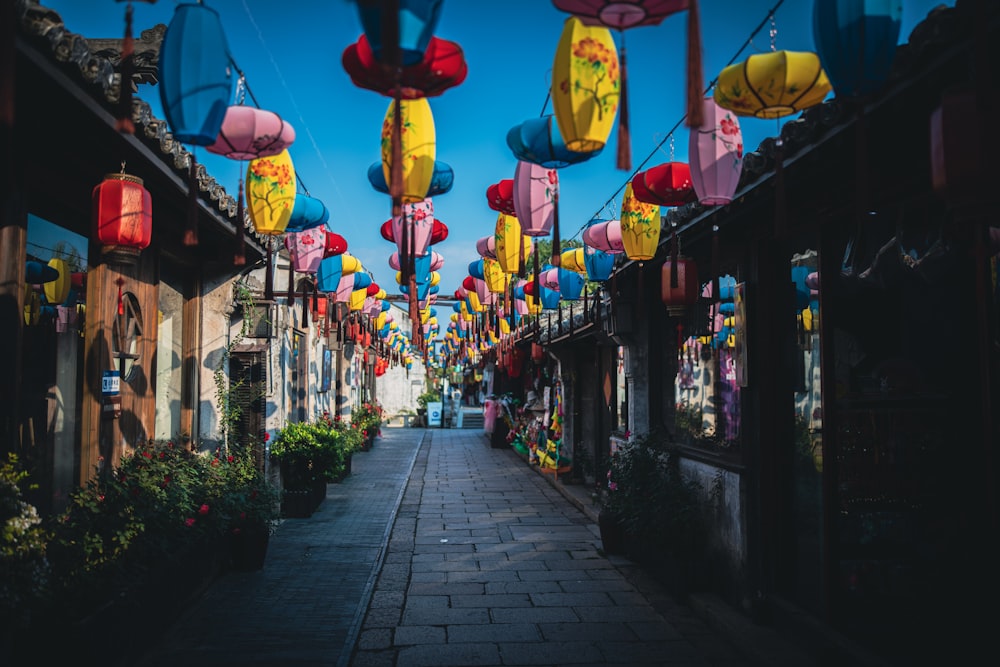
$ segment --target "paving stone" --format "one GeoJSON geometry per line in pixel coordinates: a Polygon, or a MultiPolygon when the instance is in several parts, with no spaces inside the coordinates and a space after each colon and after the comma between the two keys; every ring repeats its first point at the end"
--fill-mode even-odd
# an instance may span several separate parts
{"type": "Polygon", "coordinates": [[[407,645],[424,644],[443,644],[446,639],[445,628],[434,626],[423,626],[403,625],[396,629],[393,642],[395,646],[399,647],[407,645]]]}
{"type": "Polygon", "coordinates": [[[448,643],[471,642],[528,642],[539,641],[543,639],[538,626],[528,623],[494,623],[486,625],[465,625],[447,626],[447,639],[448,643]]]}

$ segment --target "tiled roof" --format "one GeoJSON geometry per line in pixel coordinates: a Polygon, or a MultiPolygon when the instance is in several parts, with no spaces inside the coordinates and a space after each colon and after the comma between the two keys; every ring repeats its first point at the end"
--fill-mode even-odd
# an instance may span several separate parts
{"type": "MultiPolygon", "coordinates": [[[[68,70],[76,76],[81,88],[100,102],[113,107],[118,103],[121,85],[121,77],[110,60],[95,53],[84,37],[67,29],[58,13],[31,0],[15,0],[20,32],[35,42],[47,46],[53,60],[68,66],[68,70]]],[[[172,167],[186,183],[193,154],[173,138],[166,121],[155,117],[148,103],[133,97],[133,119],[136,127],[135,134],[158,150],[164,163],[172,167]]],[[[211,203],[228,219],[236,218],[237,202],[207,171],[199,162],[196,169],[201,198],[211,203]]],[[[244,213],[244,224],[247,235],[261,243],[264,237],[254,232],[249,217],[244,213]]]]}

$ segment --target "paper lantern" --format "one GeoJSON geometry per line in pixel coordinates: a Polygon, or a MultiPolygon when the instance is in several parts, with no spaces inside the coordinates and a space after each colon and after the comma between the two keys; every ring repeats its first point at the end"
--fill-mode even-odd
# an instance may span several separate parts
{"type": "Polygon", "coordinates": [[[547,168],[558,169],[586,161],[600,154],[600,148],[587,152],[577,152],[567,148],[552,115],[545,115],[540,117],[527,120],[509,130],[506,136],[507,145],[517,159],[547,168]]]}
{"type": "Polygon", "coordinates": [[[578,272],[566,269],[561,266],[557,269],[558,275],[558,285],[560,296],[564,300],[575,301],[579,299],[585,284],[585,279],[578,272]]]}
{"type": "Polygon", "coordinates": [[[703,87],[701,52],[700,24],[697,0],[552,0],[555,6],[578,17],[585,25],[600,26],[620,31],[621,37],[621,79],[617,168],[625,170],[631,170],[631,154],[628,111],[626,53],[623,30],[637,27],[659,25],[665,17],[683,10],[688,10],[687,93],[687,122],[691,125],[701,125],[700,100],[703,87]]]}
{"type": "Polygon", "coordinates": [[[481,257],[485,258],[488,257],[496,260],[496,238],[495,233],[488,236],[478,239],[476,243],[476,248],[481,257]]]}
{"type": "Polygon", "coordinates": [[[568,248],[561,253],[560,267],[582,274],[586,272],[584,264],[584,247],[568,248]]]}
{"type": "Polygon", "coordinates": [[[837,97],[852,97],[869,95],[879,92],[888,77],[896,53],[902,17],[902,0],[813,0],[813,37],[817,52],[837,97]]]}
{"type": "Polygon", "coordinates": [[[699,296],[700,287],[696,263],[693,259],[679,255],[676,259],[668,258],[661,269],[661,299],[670,314],[675,317],[683,314],[687,309],[696,304],[699,296]]]}
{"type": "Polygon", "coordinates": [[[621,233],[624,250],[629,259],[642,261],[650,259],[655,255],[659,240],[661,227],[660,209],[658,205],[638,201],[633,195],[631,183],[627,183],[624,194],[621,209],[621,233]]]}
{"type": "Polygon", "coordinates": [[[116,258],[128,261],[135,261],[142,250],[150,245],[152,230],[152,205],[150,193],[144,188],[142,179],[123,173],[105,175],[104,180],[92,191],[92,219],[94,240],[104,246],[103,252],[112,253],[116,258]]]}
{"type": "MultiPolygon", "coordinates": [[[[449,192],[454,185],[454,172],[451,166],[439,160],[435,160],[430,184],[427,194],[427,199],[449,192]]],[[[381,162],[376,162],[369,167],[367,173],[369,182],[375,190],[384,194],[389,194],[389,187],[387,183],[381,162]]]]}
{"type": "Polygon", "coordinates": [[[486,195],[488,206],[492,209],[510,215],[515,215],[515,211],[513,198],[514,194],[514,179],[502,179],[498,182],[487,187],[486,195]]]}
{"type": "Polygon", "coordinates": [[[302,193],[297,192],[291,214],[285,228],[285,232],[296,232],[321,226],[329,220],[329,211],[321,200],[302,193]]]}
{"type": "Polygon", "coordinates": [[[207,151],[235,160],[247,160],[274,155],[291,146],[295,139],[294,127],[287,123],[276,113],[254,107],[241,105],[232,105],[227,108],[221,127],[215,142],[207,146],[207,151]]]}
{"type": "MultiPolygon", "coordinates": [[[[434,172],[436,148],[434,120],[429,103],[425,98],[411,100],[403,100],[399,103],[401,120],[403,131],[400,138],[402,183],[402,202],[407,203],[417,203],[427,198],[434,172]]],[[[381,157],[384,180],[391,185],[393,125],[395,116],[395,102],[390,102],[384,118],[381,134],[381,157]]]]}
{"type": "Polygon", "coordinates": [[[521,226],[517,217],[499,212],[495,226],[495,246],[496,260],[504,273],[517,273],[520,269],[522,257],[526,261],[532,249],[530,239],[522,235],[521,226]]]}
{"type": "Polygon", "coordinates": [[[429,41],[420,61],[410,66],[400,68],[398,72],[377,60],[366,35],[361,35],[356,43],[350,45],[343,51],[341,59],[342,65],[356,86],[392,97],[398,94],[402,100],[437,96],[465,80],[468,70],[463,51],[457,43],[432,36],[429,41]]]}
{"type": "Polygon", "coordinates": [[[62,304],[69,298],[71,287],[71,276],[68,265],[65,260],[58,258],[51,258],[46,266],[57,271],[57,277],[53,280],[44,282],[43,288],[46,300],[50,304],[62,304]]]}
{"type": "Polygon", "coordinates": [[[703,112],[704,121],[701,127],[691,128],[689,136],[689,154],[692,184],[699,202],[706,206],[721,206],[729,203],[736,191],[742,171],[743,159],[743,140],[738,118],[734,113],[722,108],[711,98],[705,98],[703,112]]]}
{"type": "Polygon", "coordinates": [[[296,197],[296,183],[294,166],[288,151],[284,150],[279,155],[253,159],[248,165],[246,179],[247,201],[251,219],[257,232],[262,235],[278,235],[284,233],[291,217],[296,197]]]}
{"type": "Polygon", "coordinates": [[[586,244],[583,249],[584,251],[584,262],[586,270],[587,278],[592,281],[605,281],[609,279],[614,266],[614,255],[586,244]]]}
{"type": "Polygon", "coordinates": [[[401,257],[409,257],[411,253],[415,257],[421,257],[427,255],[432,241],[435,221],[434,216],[433,201],[429,197],[419,202],[403,204],[400,216],[394,216],[387,224],[391,225],[391,235],[401,257]],[[405,236],[409,242],[409,247],[403,247],[404,234],[402,233],[404,223],[408,228],[408,232],[405,236]]]}
{"type": "Polygon", "coordinates": [[[724,68],[718,77],[713,96],[716,104],[741,116],[751,116],[764,119],[775,119],[795,113],[820,103],[832,89],[816,53],[785,51],[781,50],[751,55],[747,60],[724,68]]]}
{"type": "Polygon", "coordinates": [[[384,40],[390,36],[382,33],[388,19],[397,25],[399,56],[399,64],[405,66],[416,64],[422,60],[438,22],[443,4],[443,0],[398,0],[397,16],[385,16],[385,3],[377,2],[357,2],[360,21],[374,57],[379,61],[391,65],[389,49],[393,45],[386,44],[384,40]]]}
{"type": "Polygon", "coordinates": [[[588,26],[573,15],[565,20],[553,64],[551,96],[554,113],[560,133],[568,149],[577,152],[589,152],[603,148],[613,126],[619,101],[620,76],[617,50],[609,30],[602,26],[588,26]]]}
{"type": "Polygon", "coordinates": [[[493,293],[504,293],[508,282],[508,272],[504,271],[499,261],[486,258],[482,260],[483,266],[484,281],[489,291],[493,293]]]}
{"type": "Polygon", "coordinates": [[[633,178],[631,182],[634,197],[641,202],[671,207],[682,206],[695,200],[696,196],[693,188],[691,171],[689,165],[684,163],[671,161],[637,173],[633,178]]]}
{"type": "Polygon", "coordinates": [[[346,240],[343,236],[333,232],[328,229],[324,229],[324,258],[345,253],[348,249],[348,245],[346,240]]]}
{"type": "Polygon", "coordinates": [[[611,254],[621,253],[625,249],[622,237],[621,220],[612,220],[610,221],[597,221],[590,224],[584,229],[583,238],[585,244],[611,254]]]}
{"type": "Polygon", "coordinates": [[[231,56],[218,13],[204,4],[182,3],[176,6],[159,48],[158,85],[163,112],[174,138],[181,143],[206,146],[216,143],[233,91],[231,56]]]}
{"type": "Polygon", "coordinates": [[[284,238],[284,244],[290,255],[292,268],[296,272],[310,274],[314,274],[318,272],[320,264],[324,257],[326,246],[325,228],[317,227],[299,232],[287,233],[284,238]]]}
{"type": "Polygon", "coordinates": [[[530,237],[547,236],[554,225],[559,184],[557,170],[529,162],[519,160],[515,169],[512,198],[514,210],[522,226],[522,233],[530,237]]]}

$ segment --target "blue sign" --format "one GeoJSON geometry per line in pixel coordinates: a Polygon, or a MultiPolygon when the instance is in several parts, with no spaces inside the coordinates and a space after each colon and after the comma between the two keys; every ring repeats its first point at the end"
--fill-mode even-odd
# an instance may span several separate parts
{"type": "Polygon", "coordinates": [[[102,378],[102,395],[107,396],[118,395],[120,392],[120,373],[116,370],[104,370],[102,378]]]}

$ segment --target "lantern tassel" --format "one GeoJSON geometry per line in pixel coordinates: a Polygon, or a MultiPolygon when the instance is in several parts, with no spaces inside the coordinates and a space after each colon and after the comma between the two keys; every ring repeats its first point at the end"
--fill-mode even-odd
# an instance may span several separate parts
{"type": "Polygon", "coordinates": [[[703,98],[704,82],[702,62],[702,51],[699,9],[698,0],[689,0],[688,14],[687,37],[688,44],[687,65],[687,106],[686,125],[690,128],[700,128],[703,123],[703,98]]]}
{"type": "Polygon", "coordinates": [[[117,314],[120,316],[124,316],[125,312],[124,310],[123,291],[123,281],[120,277],[117,281],[118,288],[117,297],[117,314]]]}
{"type": "Polygon", "coordinates": [[[288,286],[287,294],[288,306],[290,309],[294,308],[296,299],[295,284],[295,276],[294,265],[290,251],[289,254],[288,286]]]}
{"type": "Polygon", "coordinates": [[[190,247],[194,247],[198,245],[198,232],[197,228],[198,208],[198,190],[197,163],[194,154],[190,152],[188,195],[188,206],[186,224],[183,239],[183,245],[190,247]]]}
{"type": "Polygon", "coordinates": [[[714,304],[720,302],[720,289],[719,274],[720,270],[719,261],[719,229],[717,225],[713,225],[712,230],[711,271],[712,269],[712,298],[714,304]]]}
{"type": "Polygon", "coordinates": [[[302,317],[303,329],[307,329],[309,325],[309,312],[310,308],[308,291],[309,291],[308,285],[303,285],[302,302],[302,309],[303,313],[302,317]]]}
{"type": "Polygon", "coordinates": [[[402,211],[403,182],[402,165],[402,149],[401,145],[402,123],[401,117],[402,113],[401,106],[401,101],[397,93],[393,105],[393,123],[391,141],[391,157],[389,193],[392,199],[392,217],[401,215],[402,211]]]}
{"type": "Polygon", "coordinates": [[[272,301],[274,297],[273,288],[273,282],[274,278],[273,273],[274,269],[271,243],[268,240],[267,244],[265,278],[265,288],[264,297],[265,301],[272,301]]]}
{"type": "Polygon", "coordinates": [[[632,167],[629,120],[628,105],[625,31],[620,31],[621,39],[620,62],[621,66],[620,75],[619,116],[617,147],[617,162],[616,166],[619,170],[630,171],[632,167]]]}
{"type": "Polygon", "coordinates": [[[234,252],[233,261],[233,266],[244,266],[246,262],[246,249],[244,228],[245,222],[244,197],[244,187],[242,178],[239,183],[235,228],[236,240],[236,248],[234,252]]]}
{"type": "Polygon", "coordinates": [[[133,11],[133,3],[129,2],[126,8],[125,19],[125,32],[122,44],[119,67],[120,73],[120,83],[118,117],[116,121],[116,129],[125,134],[134,134],[134,123],[132,119],[132,77],[134,69],[134,44],[132,27],[133,11]]]}
{"type": "Polygon", "coordinates": [[[671,289],[676,289],[679,285],[678,267],[679,251],[679,242],[676,228],[672,226],[671,241],[671,259],[670,282],[671,289]]]}
{"type": "Polygon", "coordinates": [[[553,196],[553,228],[552,249],[550,263],[553,267],[558,267],[561,265],[561,242],[559,234],[559,194],[557,189],[553,196]]]}

